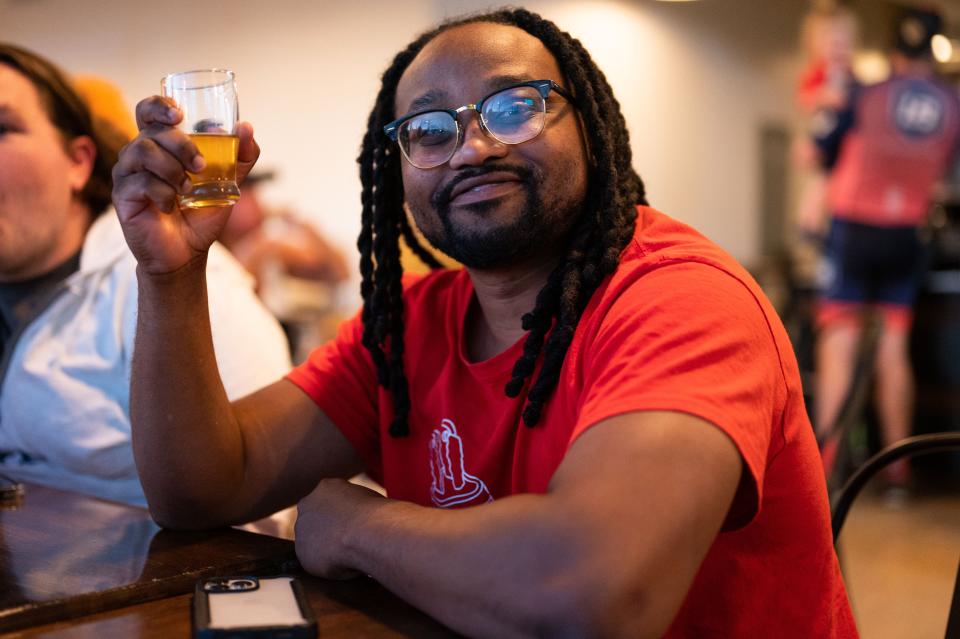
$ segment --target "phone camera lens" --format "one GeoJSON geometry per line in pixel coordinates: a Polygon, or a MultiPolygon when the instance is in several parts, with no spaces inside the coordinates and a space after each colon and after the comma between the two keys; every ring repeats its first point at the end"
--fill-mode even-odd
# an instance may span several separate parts
{"type": "Polygon", "coordinates": [[[236,578],[222,577],[208,579],[204,582],[203,589],[207,592],[214,593],[243,592],[258,590],[259,586],[257,577],[242,577],[236,578]]]}
{"type": "Polygon", "coordinates": [[[231,590],[238,591],[249,590],[253,589],[257,586],[253,581],[246,579],[238,579],[230,581],[229,587],[231,590]]]}

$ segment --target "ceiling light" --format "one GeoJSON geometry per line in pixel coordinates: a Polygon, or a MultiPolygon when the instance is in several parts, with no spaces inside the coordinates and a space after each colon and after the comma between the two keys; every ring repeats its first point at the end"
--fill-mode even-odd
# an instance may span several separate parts
{"type": "Polygon", "coordinates": [[[941,34],[937,34],[932,37],[931,45],[934,57],[939,63],[947,63],[953,58],[953,44],[949,38],[941,34]]]}

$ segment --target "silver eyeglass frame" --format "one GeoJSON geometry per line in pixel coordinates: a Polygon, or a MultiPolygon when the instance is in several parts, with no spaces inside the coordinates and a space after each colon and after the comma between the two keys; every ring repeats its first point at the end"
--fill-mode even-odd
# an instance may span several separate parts
{"type": "Polygon", "coordinates": [[[520,144],[538,137],[545,127],[545,117],[541,122],[539,129],[531,136],[519,141],[512,142],[501,139],[488,128],[482,110],[485,103],[492,97],[502,92],[525,86],[536,88],[543,103],[544,112],[546,107],[546,100],[552,90],[576,107],[576,101],[569,92],[552,80],[547,79],[521,82],[502,87],[488,94],[473,104],[467,104],[455,109],[442,109],[432,108],[415,111],[393,121],[383,127],[383,133],[396,143],[405,159],[414,167],[425,170],[441,166],[450,160],[462,144],[464,127],[460,123],[459,115],[466,111],[472,110],[477,112],[480,128],[488,136],[501,143],[511,145],[520,144]],[[456,142],[452,147],[449,155],[442,161],[426,166],[422,166],[413,161],[398,140],[399,129],[405,122],[428,113],[446,113],[452,118],[456,126],[457,136],[456,142]]]}

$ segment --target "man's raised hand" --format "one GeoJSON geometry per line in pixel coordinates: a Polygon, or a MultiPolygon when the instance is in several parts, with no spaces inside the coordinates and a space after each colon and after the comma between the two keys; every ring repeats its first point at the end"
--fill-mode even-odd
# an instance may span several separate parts
{"type": "MultiPolygon", "coordinates": [[[[204,167],[204,160],[187,134],[175,127],[183,116],[171,100],[154,95],[140,102],[135,110],[140,134],[122,150],[113,171],[113,200],[127,242],[138,261],[142,272],[155,275],[172,273],[198,259],[203,259],[210,246],[220,234],[229,216],[231,206],[197,209],[179,208],[178,197],[191,189],[187,170],[196,171],[204,167]]],[[[239,142],[237,181],[241,182],[253,167],[260,153],[250,123],[240,123],[237,128],[239,142]]]]}

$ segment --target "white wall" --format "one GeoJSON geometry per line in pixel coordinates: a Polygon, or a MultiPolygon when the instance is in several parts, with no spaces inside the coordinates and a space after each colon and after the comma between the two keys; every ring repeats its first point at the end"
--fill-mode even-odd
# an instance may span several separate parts
{"type": "MultiPolygon", "coordinates": [[[[279,177],[265,193],[276,204],[288,204],[315,222],[351,255],[359,225],[359,182],[355,161],[366,119],[383,70],[394,54],[414,36],[444,17],[492,4],[467,0],[369,0],[362,2],[293,0],[217,2],[210,0],[168,0],[163,3],[117,0],[0,0],[0,38],[40,51],[71,72],[96,73],[116,81],[131,104],[158,90],[160,77],[172,71],[217,65],[236,70],[241,94],[241,117],[253,122],[263,151],[261,166],[277,170],[279,177]]],[[[534,0],[526,3],[583,40],[607,75],[623,107],[632,138],[636,167],[646,182],[651,203],[674,216],[691,223],[747,263],[757,257],[759,229],[758,128],[765,120],[791,121],[792,50],[803,0],[707,0],[696,2],[534,0]]]]}

